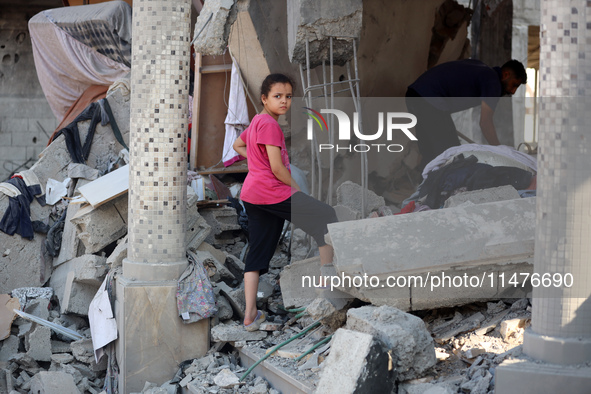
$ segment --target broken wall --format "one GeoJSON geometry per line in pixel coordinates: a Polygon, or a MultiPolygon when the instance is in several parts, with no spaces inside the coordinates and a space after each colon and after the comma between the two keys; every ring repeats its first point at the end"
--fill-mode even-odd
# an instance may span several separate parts
{"type": "Polygon", "coordinates": [[[44,9],[63,6],[60,0],[51,0],[46,2],[23,5],[19,3],[9,4],[3,3],[0,13],[0,182],[8,178],[11,173],[31,167],[35,162],[39,153],[44,149],[51,134],[58,124],[46,100],[36,75],[31,42],[27,24],[31,17],[44,9]]]}

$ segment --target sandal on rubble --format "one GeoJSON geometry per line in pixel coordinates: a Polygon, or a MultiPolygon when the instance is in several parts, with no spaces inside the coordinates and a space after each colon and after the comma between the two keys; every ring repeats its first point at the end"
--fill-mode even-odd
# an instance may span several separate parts
{"type": "Polygon", "coordinates": [[[259,330],[261,323],[262,323],[266,320],[265,315],[262,311],[258,310],[257,309],[257,314],[253,322],[247,325],[244,325],[245,330],[250,332],[259,330]]]}

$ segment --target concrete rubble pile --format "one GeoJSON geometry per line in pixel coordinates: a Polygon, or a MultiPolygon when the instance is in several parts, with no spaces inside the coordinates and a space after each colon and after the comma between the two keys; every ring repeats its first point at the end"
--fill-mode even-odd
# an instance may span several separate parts
{"type": "Polygon", "coordinates": [[[3,340],[0,350],[0,392],[16,394],[30,392],[73,393],[99,393],[103,389],[108,357],[104,357],[96,364],[88,322],[85,317],[72,314],[60,314],[57,300],[50,288],[19,288],[12,292],[16,299],[21,298],[23,311],[44,321],[73,331],[79,339],[75,340],[54,330],[45,324],[18,317],[12,323],[9,336],[3,340]]]}

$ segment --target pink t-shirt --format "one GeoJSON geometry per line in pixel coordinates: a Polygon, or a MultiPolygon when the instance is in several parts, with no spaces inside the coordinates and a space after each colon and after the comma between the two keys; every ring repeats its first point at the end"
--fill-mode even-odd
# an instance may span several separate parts
{"type": "Polygon", "coordinates": [[[273,174],[265,145],[271,145],[280,147],[282,161],[286,168],[290,171],[290,165],[285,143],[285,138],[283,132],[275,119],[267,114],[258,114],[253,119],[250,125],[239,137],[246,143],[248,166],[249,171],[242,188],[241,193],[241,199],[252,204],[258,204],[265,205],[278,203],[284,201],[290,197],[292,193],[291,187],[282,182],[273,174]]]}

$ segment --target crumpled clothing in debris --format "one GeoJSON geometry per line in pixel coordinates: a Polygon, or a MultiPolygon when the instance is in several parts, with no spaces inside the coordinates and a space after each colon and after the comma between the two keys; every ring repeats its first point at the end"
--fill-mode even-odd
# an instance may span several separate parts
{"type": "Polygon", "coordinates": [[[5,213],[0,221],[0,230],[9,235],[13,235],[16,233],[27,239],[33,239],[34,232],[30,216],[30,203],[36,198],[43,207],[45,204],[44,196],[36,197],[43,194],[43,190],[39,184],[29,185],[22,179],[18,177],[14,177],[4,183],[6,188],[11,190],[18,189],[19,195],[9,195],[9,206],[5,213]]]}
{"type": "Polygon", "coordinates": [[[514,167],[494,166],[482,163],[477,163],[477,159],[474,155],[466,158],[461,154],[454,158],[452,162],[437,170],[430,172],[428,176],[419,188],[419,200],[432,209],[438,209],[444,204],[445,200],[451,196],[456,189],[463,188],[469,191],[473,190],[477,190],[509,185],[514,187],[518,190],[527,188],[531,182],[533,174],[531,172],[514,167]]]}
{"type": "Polygon", "coordinates": [[[74,163],[78,163],[85,164],[90,152],[92,142],[96,128],[96,127],[100,121],[103,126],[108,123],[108,116],[104,117],[103,112],[104,108],[101,104],[94,102],[89,105],[84,111],[77,116],[75,120],[56,134],[54,138],[55,139],[62,134],[64,135],[67,149],[74,163]],[[91,119],[91,121],[85,141],[83,146],[80,139],[80,135],[77,123],[83,121],[91,119]]]}
{"type": "Polygon", "coordinates": [[[204,267],[199,261],[194,253],[189,251],[187,253],[189,261],[189,265],[178,280],[177,291],[177,304],[179,315],[183,317],[183,323],[192,323],[216,314],[218,310],[215,300],[215,296],[213,290],[209,277],[204,267]]]}

